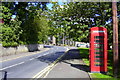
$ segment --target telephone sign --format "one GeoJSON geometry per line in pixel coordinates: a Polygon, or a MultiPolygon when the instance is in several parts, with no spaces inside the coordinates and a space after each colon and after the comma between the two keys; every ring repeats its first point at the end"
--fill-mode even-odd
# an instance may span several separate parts
{"type": "Polygon", "coordinates": [[[107,72],[107,29],[103,27],[92,27],[90,30],[90,71],[93,72],[107,72]]]}

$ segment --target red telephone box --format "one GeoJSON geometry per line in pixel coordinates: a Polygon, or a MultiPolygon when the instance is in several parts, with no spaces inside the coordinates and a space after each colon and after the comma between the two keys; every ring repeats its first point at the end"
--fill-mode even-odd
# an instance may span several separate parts
{"type": "Polygon", "coordinates": [[[92,27],[90,30],[90,71],[93,72],[101,72],[102,73],[107,72],[107,29],[103,27],[92,27]]]}

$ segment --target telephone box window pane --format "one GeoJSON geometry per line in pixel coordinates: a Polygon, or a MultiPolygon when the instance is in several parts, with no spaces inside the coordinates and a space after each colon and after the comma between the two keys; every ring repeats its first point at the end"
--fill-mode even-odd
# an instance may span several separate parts
{"type": "Polygon", "coordinates": [[[101,62],[101,60],[95,60],[95,62],[101,62]]]}
{"type": "Polygon", "coordinates": [[[103,36],[94,36],[95,39],[103,39],[105,37],[103,36]]]}
{"type": "Polygon", "coordinates": [[[105,50],[94,50],[97,52],[101,52],[101,53],[105,50]]]}
{"type": "Polygon", "coordinates": [[[99,51],[100,52],[95,52],[95,54],[103,54],[103,52],[99,51]]]}
{"type": "Polygon", "coordinates": [[[93,47],[99,48],[103,48],[103,46],[96,45],[93,47]]]}
{"type": "Polygon", "coordinates": [[[95,63],[96,66],[100,66],[102,64],[99,63],[95,63]]]}
{"type": "Polygon", "coordinates": [[[103,40],[95,40],[96,43],[103,43],[103,40]]]}
{"type": "Polygon", "coordinates": [[[100,60],[95,60],[95,62],[99,62],[102,63],[104,61],[100,60]]]}
{"type": "Polygon", "coordinates": [[[95,52],[95,54],[101,54],[101,52],[95,52]]]}
{"type": "Polygon", "coordinates": [[[95,58],[100,58],[100,56],[95,56],[95,58]]]}
{"type": "Polygon", "coordinates": [[[95,66],[101,66],[99,64],[95,64],[95,66]]]}
{"type": "Polygon", "coordinates": [[[103,47],[103,44],[94,44],[95,47],[103,47]]]}
{"type": "Polygon", "coordinates": [[[104,64],[100,62],[96,62],[95,65],[99,65],[99,66],[104,64]]]}
{"type": "Polygon", "coordinates": [[[103,64],[95,64],[95,66],[103,66],[103,64]]]}
{"type": "Polygon", "coordinates": [[[95,58],[103,58],[103,56],[95,56],[95,58]]]}
{"type": "Polygon", "coordinates": [[[104,50],[101,48],[95,48],[95,50],[104,50]]]}

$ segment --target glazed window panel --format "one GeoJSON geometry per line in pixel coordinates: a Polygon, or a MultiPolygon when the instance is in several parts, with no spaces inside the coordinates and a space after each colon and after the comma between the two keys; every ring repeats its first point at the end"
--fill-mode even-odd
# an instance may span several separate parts
{"type": "Polygon", "coordinates": [[[95,39],[104,39],[104,36],[94,36],[95,39]]]}
{"type": "Polygon", "coordinates": [[[102,60],[98,59],[96,59],[95,62],[104,62],[102,60]]]}
{"type": "Polygon", "coordinates": [[[103,56],[95,56],[95,58],[103,58],[103,56]]]}
{"type": "Polygon", "coordinates": [[[95,40],[95,43],[103,43],[105,41],[101,40],[95,40]]]}
{"type": "Polygon", "coordinates": [[[94,44],[94,47],[103,47],[103,44],[94,44]]]}
{"type": "Polygon", "coordinates": [[[95,54],[101,54],[101,52],[95,52],[95,54]]]}
{"type": "Polygon", "coordinates": [[[95,66],[103,66],[103,64],[95,64],[95,66]]]}
{"type": "Polygon", "coordinates": [[[95,48],[96,52],[99,51],[103,51],[103,48],[95,48]]]}
{"type": "Polygon", "coordinates": [[[103,55],[103,52],[93,52],[97,55],[103,55]]]}

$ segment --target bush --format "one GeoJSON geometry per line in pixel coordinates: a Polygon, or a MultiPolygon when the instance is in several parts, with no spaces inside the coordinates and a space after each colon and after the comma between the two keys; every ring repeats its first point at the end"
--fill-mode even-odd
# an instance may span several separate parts
{"type": "Polygon", "coordinates": [[[2,42],[2,46],[5,47],[11,47],[9,46],[14,47],[15,47],[19,45],[17,42],[2,42]]]}

